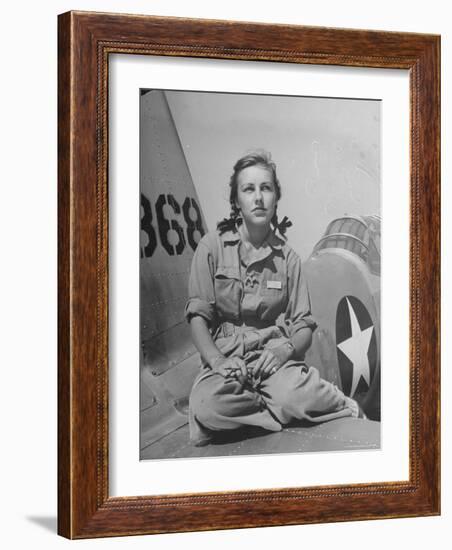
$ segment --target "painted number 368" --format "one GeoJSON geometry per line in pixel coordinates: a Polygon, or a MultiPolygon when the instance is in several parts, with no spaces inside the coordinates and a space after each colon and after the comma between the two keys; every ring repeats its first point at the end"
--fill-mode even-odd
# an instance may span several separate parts
{"type": "Polygon", "coordinates": [[[155,251],[158,243],[157,234],[163,247],[169,255],[181,255],[186,247],[187,240],[194,252],[200,239],[205,233],[202,223],[201,214],[198,204],[193,198],[187,196],[181,208],[172,194],[160,194],[155,204],[155,211],[157,220],[157,227],[154,226],[153,212],[150,201],[145,195],[141,194],[141,206],[142,210],[141,225],[141,230],[147,237],[147,243],[141,246],[141,257],[151,257],[155,251]],[[165,210],[168,211],[169,207],[177,218],[168,219],[165,215],[165,210]],[[185,232],[179,221],[182,213],[185,224],[185,232]]]}

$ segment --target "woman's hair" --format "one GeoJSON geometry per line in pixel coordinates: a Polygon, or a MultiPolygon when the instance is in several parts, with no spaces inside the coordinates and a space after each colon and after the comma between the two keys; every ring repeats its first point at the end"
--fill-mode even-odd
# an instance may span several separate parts
{"type": "MultiPolygon", "coordinates": [[[[281,197],[281,187],[276,172],[276,165],[271,160],[270,154],[264,151],[258,151],[246,155],[238,160],[234,166],[232,175],[229,184],[229,199],[231,210],[229,218],[225,218],[217,224],[217,228],[221,234],[229,230],[236,231],[238,226],[243,222],[240,216],[240,211],[237,205],[238,187],[238,177],[240,172],[246,168],[257,165],[265,168],[271,173],[275,187],[277,203],[281,197]]],[[[286,239],[285,235],[287,228],[291,226],[292,222],[286,217],[280,222],[278,221],[277,208],[275,205],[275,213],[271,220],[274,230],[278,230],[282,237],[286,239]]]]}

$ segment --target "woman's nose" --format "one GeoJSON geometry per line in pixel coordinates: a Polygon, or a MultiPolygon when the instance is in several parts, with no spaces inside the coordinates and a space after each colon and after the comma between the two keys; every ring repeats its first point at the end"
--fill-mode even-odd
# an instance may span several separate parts
{"type": "Polygon", "coordinates": [[[262,202],[262,193],[260,189],[257,189],[255,192],[255,202],[258,203],[262,202]]]}

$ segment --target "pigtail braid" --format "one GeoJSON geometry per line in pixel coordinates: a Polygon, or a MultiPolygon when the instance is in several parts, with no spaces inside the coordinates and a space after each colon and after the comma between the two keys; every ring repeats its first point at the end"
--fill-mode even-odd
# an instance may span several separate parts
{"type": "Polygon", "coordinates": [[[235,202],[231,202],[231,210],[229,218],[225,218],[217,223],[217,228],[220,234],[220,235],[227,231],[231,231],[236,232],[238,227],[242,224],[242,220],[240,216],[240,211],[235,202]]]}
{"type": "Polygon", "coordinates": [[[287,237],[285,235],[287,231],[287,229],[293,225],[291,221],[290,221],[286,215],[280,223],[278,219],[277,211],[275,209],[275,213],[271,221],[275,231],[278,231],[281,236],[282,236],[284,240],[287,240],[287,237]]]}

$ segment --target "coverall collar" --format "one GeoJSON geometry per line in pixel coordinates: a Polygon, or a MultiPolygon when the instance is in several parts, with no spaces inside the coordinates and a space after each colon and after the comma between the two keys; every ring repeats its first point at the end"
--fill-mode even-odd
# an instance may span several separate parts
{"type": "MultiPolygon", "coordinates": [[[[224,243],[233,244],[237,244],[243,240],[239,231],[228,230],[221,234],[220,237],[224,243]]],[[[263,245],[266,243],[276,250],[281,250],[283,246],[284,242],[280,238],[276,236],[273,230],[268,233],[266,238],[263,243],[263,245]]]]}

